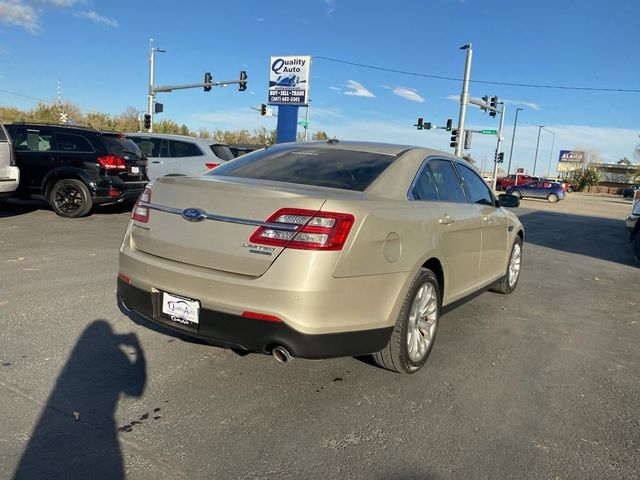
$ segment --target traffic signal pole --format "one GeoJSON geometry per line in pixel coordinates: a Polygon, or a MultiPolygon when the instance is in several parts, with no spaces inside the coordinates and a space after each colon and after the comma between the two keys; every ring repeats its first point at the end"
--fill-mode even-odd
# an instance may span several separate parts
{"type": "Polygon", "coordinates": [[[466,50],[466,59],[462,90],[460,100],[460,109],[457,136],[458,141],[456,143],[454,153],[457,156],[461,156],[462,152],[462,141],[464,137],[464,127],[466,114],[466,110],[469,100],[469,86],[472,57],[472,44],[470,43],[460,48],[466,50]]]}
{"type": "Polygon", "coordinates": [[[155,94],[154,89],[154,68],[155,50],[153,46],[153,38],[150,41],[149,66],[149,88],[148,92],[147,113],[150,117],[150,121],[149,125],[148,132],[153,132],[153,111],[155,94]]]}
{"type": "Polygon", "coordinates": [[[492,174],[491,187],[495,191],[497,179],[498,157],[501,151],[503,140],[503,130],[506,111],[506,104],[503,103],[500,112],[500,122],[498,131],[497,136],[497,143],[496,152],[494,158],[494,165],[492,174]]]}

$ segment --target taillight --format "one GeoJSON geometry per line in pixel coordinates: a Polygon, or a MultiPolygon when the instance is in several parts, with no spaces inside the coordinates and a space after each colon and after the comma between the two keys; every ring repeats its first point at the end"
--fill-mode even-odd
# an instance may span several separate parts
{"type": "Polygon", "coordinates": [[[342,250],[355,218],[350,214],[297,209],[280,209],[265,221],[274,224],[283,224],[281,229],[276,225],[259,227],[251,236],[249,240],[250,243],[299,249],[314,250],[342,250]]]}
{"type": "Polygon", "coordinates": [[[12,166],[16,166],[16,156],[15,151],[12,145],[10,143],[9,165],[12,166]]]}
{"type": "Polygon", "coordinates": [[[126,162],[124,158],[116,156],[102,156],[97,159],[100,165],[107,170],[126,170],[126,162]]]}
{"type": "Polygon", "coordinates": [[[138,222],[143,223],[147,223],[149,219],[150,213],[151,189],[150,187],[146,187],[144,191],[140,196],[136,202],[132,211],[131,215],[131,219],[138,222]]]}
{"type": "Polygon", "coordinates": [[[216,163],[205,163],[205,165],[209,170],[214,168],[220,165],[216,163]]]}

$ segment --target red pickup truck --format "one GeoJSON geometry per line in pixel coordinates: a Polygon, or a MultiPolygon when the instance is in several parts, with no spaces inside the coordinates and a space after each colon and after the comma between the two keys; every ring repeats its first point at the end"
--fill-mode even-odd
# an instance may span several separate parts
{"type": "Polygon", "coordinates": [[[509,186],[520,185],[539,180],[539,177],[522,174],[513,174],[503,177],[498,177],[496,181],[496,190],[506,190],[509,186]]]}

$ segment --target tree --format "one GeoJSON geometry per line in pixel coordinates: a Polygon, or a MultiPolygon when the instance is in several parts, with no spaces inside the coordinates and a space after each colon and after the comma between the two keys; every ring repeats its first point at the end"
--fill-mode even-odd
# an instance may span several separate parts
{"type": "Polygon", "coordinates": [[[587,187],[596,185],[599,181],[599,175],[596,169],[592,165],[586,169],[575,173],[572,178],[570,182],[572,185],[576,185],[579,191],[583,191],[587,187]]]}
{"type": "Polygon", "coordinates": [[[618,160],[617,164],[620,165],[627,165],[627,166],[631,165],[631,161],[627,158],[625,157],[619,160],[618,160]]]}
{"type": "Polygon", "coordinates": [[[330,138],[329,137],[326,132],[322,131],[316,131],[312,136],[312,140],[327,140],[330,138]]]}

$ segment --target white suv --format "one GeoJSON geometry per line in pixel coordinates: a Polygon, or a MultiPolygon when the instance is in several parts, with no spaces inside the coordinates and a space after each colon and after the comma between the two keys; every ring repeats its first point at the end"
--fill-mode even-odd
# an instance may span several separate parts
{"type": "Polygon", "coordinates": [[[181,175],[194,176],[199,175],[225,162],[234,158],[227,145],[218,141],[179,135],[151,133],[128,133],[127,136],[136,143],[149,160],[147,174],[150,180],[154,180],[159,177],[167,175],[181,175]]]}
{"type": "Polygon", "coordinates": [[[18,187],[20,176],[18,167],[16,165],[16,157],[11,138],[3,125],[0,123],[0,198],[10,197],[18,187]]]}

